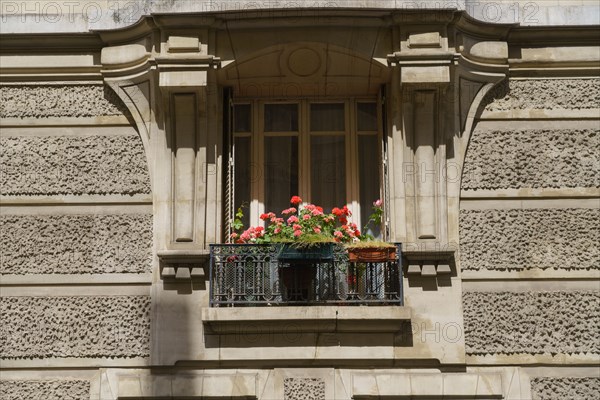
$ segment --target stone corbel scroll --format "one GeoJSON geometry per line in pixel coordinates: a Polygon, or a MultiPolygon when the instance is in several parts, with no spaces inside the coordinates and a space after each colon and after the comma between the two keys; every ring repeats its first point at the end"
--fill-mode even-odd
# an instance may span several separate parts
{"type": "MultiPolygon", "coordinates": [[[[106,82],[126,104],[144,141],[154,185],[155,218],[159,221],[158,249],[204,249],[206,240],[203,234],[206,210],[206,171],[202,168],[205,163],[208,144],[207,101],[207,89],[210,70],[219,66],[219,59],[207,54],[207,46],[196,37],[169,36],[158,53],[154,47],[137,43],[104,47],[102,53],[103,75],[106,82]]],[[[152,38],[155,26],[149,26],[147,38],[152,38]]],[[[146,43],[154,43],[149,39],[146,43]]]]}
{"type": "Polygon", "coordinates": [[[392,236],[417,250],[438,250],[458,241],[457,224],[461,169],[469,134],[485,93],[508,75],[508,44],[498,38],[505,37],[508,26],[499,26],[490,35],[498,36],[496,40],[482,41],[476,27],[461,19],[456,22],[455,31],[448,30],[445,26],[433,24],[426,28],[422,26],[400,25],[399,30],[397,51],[388,55],[388,65],[396,69],[391,88],[393,103],[392,115],[396,115],[392,132],[395,173],[403,175],[392,182],[391,192],[393,203],[392,215],[398,216],[392,227],[392,236]]]}

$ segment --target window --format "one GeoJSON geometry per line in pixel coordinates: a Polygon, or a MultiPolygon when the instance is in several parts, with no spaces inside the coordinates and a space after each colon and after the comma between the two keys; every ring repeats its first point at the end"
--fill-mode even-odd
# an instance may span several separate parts
{"type": "MultiPolygon", "coordinates": [[[[280,212],[289,206],[290,196],[298,194],[306,201],[323,206],[327,211],[336,206],[348,205],[354,212],[353,220],[360,226],[364,225],[370,215],[372,202],[381,197],[381,129],[377,102],[373,99],[352,99],[315,101],[304,99],[295,101],[282,102],[253,100],[236,102],[233,107],[234,201],[235,210],[243,204],[249,205],[245,213],[244,226],[262,224],[258,216],[265,211],[280,212]]],[[[378,229],[369,233],[380,236],[378,229]]]]}

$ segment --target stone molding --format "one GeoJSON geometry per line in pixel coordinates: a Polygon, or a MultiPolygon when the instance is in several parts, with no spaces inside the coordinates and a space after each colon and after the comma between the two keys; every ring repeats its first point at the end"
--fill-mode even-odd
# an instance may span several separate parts
{"type": "Polygon", "coordinates": [[[71,274],[114,273],[149,273],[151,268],[152,230],[152,216],[148,214],[100,214],[96,215],[2,215],[0,218],[3,228],[0,232],[0,242],[3,252],[0,268],[0,275],[71,274]]]}
{"type": "Polygon", "coordinates": [[[600,293],[592,291],[564,291],[550,292],[541,291],[537,292],[463,292],[464,328],[467,355],[526,355],[584,355],[597,360],[600,350],[597,346],[596,332],[600,329],[600,293]]]}
{"type": "Polygon", "coordinates": [[[115,94],[102,85],[90,85],[75,84],[71,85],[0,85],[0,118],[29,118],[74,117],[120,116],[126,113],[124,105],[115,94]]]}
{"type": "Polygon", "coordinates": [[[467,372],[454,373],[405,369],[344,369],[309,367],[305,368],[291,368],[222,370],[206,369],[201,372],[185,371],[158,372],[140,369],[106,369],[102,370],[100,392],[92,394],[91,400],[110,400],[136,398],[204,397],[211,398],[249,398],[262,400],[283,399],[308,399],[312,400],[333,399],[345,400],[395,397],[408,397],[416,399],[428,399],[446,396],[450,398],[500,398],[508,400],[530,400],[529,377],[519,368],[512,367],[486,368],[468,368],[467,372]]]}
{"type": "Polygon", "coordinates": [[[597,227],[600,220],[600,210],[596,208],[582,208],[552,209],[532,208],[534,209],[504,209],[460,210],[460,257],[462,270],[526,270],[532,268],[570,270],[588,270],[597,268],[597,261],[600,256],[600,250],[597,245],[599,239],[597,227]]]}
{"type": "Polygon", "coordinates": [[[3,188],[1,196],[94,195],[125,195],[129,196],[151,193],[149,175],[143,145],[138,135],[128,135],[44,136],[24,136],[2,137],[0,141],[0,184],[3,188]]]}
{"type": "Polygon", "coordinates": [[[0,340],[0,357],[7,366],[10,360],[22,360],[27,361],[54,358],[107,358],[124,359],[140,357],[149,357],[150,347],[150,296],[90,296],[36,297],[0,297],[0,310],[3,320],[4,326],[0,340]]]}

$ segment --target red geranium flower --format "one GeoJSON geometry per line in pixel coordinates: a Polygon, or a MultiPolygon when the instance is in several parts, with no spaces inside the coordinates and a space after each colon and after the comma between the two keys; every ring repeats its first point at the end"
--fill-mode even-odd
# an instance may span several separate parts
{"type": "Polygon", "coordinates": [[[302,203],[302,199],[298,196],[293,196],[290,201],[290,203],[294,205],[298,205],[298,204],[302,203]]]}

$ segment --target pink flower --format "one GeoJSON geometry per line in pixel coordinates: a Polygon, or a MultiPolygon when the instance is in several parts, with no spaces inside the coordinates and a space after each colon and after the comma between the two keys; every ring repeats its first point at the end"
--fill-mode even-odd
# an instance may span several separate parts
{"type": "Polygon", "coordinates": [[[302,228],[302,226],[298,224],[294,224],[293,227],[293,228],[296,232],[296,230],[301,230],[302,228]]]}
{"type": "Polygon", "coordinates": [[[296,213],[296,208],[292,207],[282,211],[282,214],[284,215],[293,214],[291,213],[296,213]]]}
{"type": "Polygon", "coordinates": [[[293,235],[296,237],[299,237],[302,233],[302,231],[301,230],[298,230],[294,231],[293,235]]]}
{"type": "Polygon", "coordinates": [[[236,232],[233,233],[229,236],[233,239],[239,238],[237,237],[239,236],[238,233],[234,233],[236,232]]]}
{"type": "Polygon", "coordinates": [[[373,206],[377,207],[381,207],[383,203],[381,199],[376,200],[373,204],[373,206]]]}
{"type": "Polygon", "coordinates": [[[312,217],[308,214],[305,214],[303,217],[303,220],[308,220],[312,217]]]}
{"type": "Polygon", "coordinates": [[[275,234],[279,234],[281,232],[281,228],[275,228],[274,231],[275,234]]]}
{"type": "Polygon", "coordinates": [[[290,225],[295,223],[299,221],[297,217],[293,215],[294,216],[289,217],[287,220],[288,225],[290,225]]]}
{"type": "Polygon", "coordinates": [[[318,227],[314,227],[313,229],[315,233],[319,234],[320,232],[321,234],[321,229],[318,227]]]}
{"type": "Polygon", "coordinates": [[[343,233],[340,231],[336,230],[335,232],[334,230],[334,236],[337,238],[341,238],[343,237],[343,233]]]}

